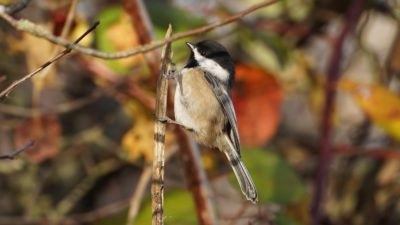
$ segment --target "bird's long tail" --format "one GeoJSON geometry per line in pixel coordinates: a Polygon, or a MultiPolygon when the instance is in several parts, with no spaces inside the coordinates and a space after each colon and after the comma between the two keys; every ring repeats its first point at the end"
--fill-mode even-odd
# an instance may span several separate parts
{"type": "Polygon", "coordinates": [[[248,200],[255,204],[258,200],[258,196],[256,188],[252,179],[246,167],[242,161],[240,156],[236,150],[234,148],[229,139],[227,140],[231,149],[223,151],[227,157],[236,177],[240,186],[241,190],[248,200]]]}

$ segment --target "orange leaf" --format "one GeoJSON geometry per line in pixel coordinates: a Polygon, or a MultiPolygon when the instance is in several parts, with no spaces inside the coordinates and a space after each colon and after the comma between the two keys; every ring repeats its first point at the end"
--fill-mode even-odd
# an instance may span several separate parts
{"type": "Polygon", "coordinates": [[[248,146],[264,145],[275,133],[280,119],[280,106],[282,98],[282,93],[280,85],[274,75],[271,74],[261,69],[242,64],[238,64],[236,67],[236,82],[233,91],[233,99],[238,119],[239,131],[242,144],[248,146]]]}

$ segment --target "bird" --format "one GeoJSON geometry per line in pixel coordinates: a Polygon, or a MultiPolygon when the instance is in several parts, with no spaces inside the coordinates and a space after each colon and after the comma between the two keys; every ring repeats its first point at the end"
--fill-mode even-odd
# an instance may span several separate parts
{"type": "Polygon", "coordinates": [[[190,43],[186,43],[190,50],[190,54],[186,64],[174,77],[177,83],[174,98],[174,110],[175,120],[168,121],[184,127],[195,141],[202,145],[218,149],[225,154],[231,166],[238,181],[241,190],[247,199],[255,204],[258,200],[258,194],[252,178],[241,158],[240,147],[240,143],[237,120],[231,97],[231,91],[235,76],[235,65],[232,58],[224,46],[217,42],[212,40],[204,40],[194,44],[190,43]]]}

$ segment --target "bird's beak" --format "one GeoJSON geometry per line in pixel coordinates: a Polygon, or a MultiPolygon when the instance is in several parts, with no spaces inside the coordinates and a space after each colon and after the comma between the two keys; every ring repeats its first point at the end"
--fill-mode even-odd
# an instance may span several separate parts
{"type": "Polygon", "coordinates": [[[192,50],[194,50],[194,45],[189,42],[186,42],[186,45],[192,50]]]}

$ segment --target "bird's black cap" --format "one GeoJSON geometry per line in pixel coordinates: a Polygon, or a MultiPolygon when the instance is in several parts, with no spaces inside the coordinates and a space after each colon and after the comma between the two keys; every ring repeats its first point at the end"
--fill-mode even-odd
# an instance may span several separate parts
{"type": "Polygon", "coordinates": [[[186,43],[191,50],[191,54],[190,55],[187,63],[185,67],[188,68],[196,67],[199,65],[195,58],[193,52],[196,48],[200,55],[204,57],[212,60],[219,64],[223,68],[228,71],[231,75],[231,79],[234,79],[235,69],[234,62],[230,55],[224,46],[217,42],[212,40],[204,40],[194,44],[187,42],[186,43]]]}

